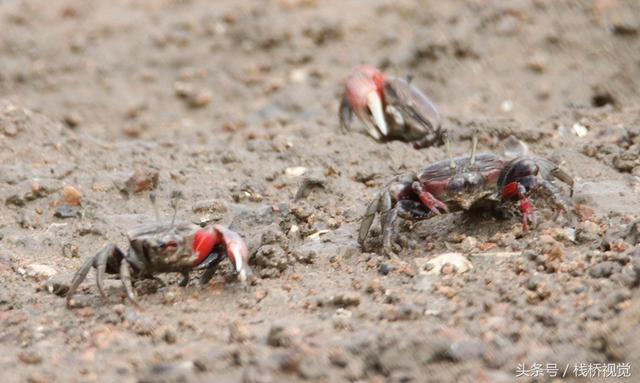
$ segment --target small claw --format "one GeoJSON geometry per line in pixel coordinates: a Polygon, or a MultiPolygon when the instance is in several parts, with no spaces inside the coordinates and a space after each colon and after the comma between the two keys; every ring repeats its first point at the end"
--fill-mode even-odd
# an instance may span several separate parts
{"type": "Polygon", "coordinates": [[[421,202],[431,211],[435,214],[439,215],[443,213],[449,213],[449,210],[446,204],[441,201],[437,199],[430,193],[422,190],[420,183],[414,183],[412,186],[414,190],[418,195],[421,202]]]}
{"type": "Polygon", "coordinates": [[[522,215],[522,219],[523,231],[528,231],[528,223],[531,223],[534,228],[537,224],[537,222],[535,209],[531,201],[528,197],[526,197],[520,200],[520,208],[522,215]]]}
{"type": "Polygon", "coordinates": [[[367,105],[372,116],[374,124],[378,131],[384,136],[388,136],[388,129],[387,124],[385,118],[383,106],[382,101],[380,96],[375,90],[367,94],[367,105]]]}

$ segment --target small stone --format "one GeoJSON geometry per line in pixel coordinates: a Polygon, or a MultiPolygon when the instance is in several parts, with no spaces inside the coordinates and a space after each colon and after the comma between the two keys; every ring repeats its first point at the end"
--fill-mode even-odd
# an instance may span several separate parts
{"type": "Polygon", "coordinates": [[[63,192],[63,198],[64,204],[71,206],[80,206],[81,204],[82,193],[80,193],[77,189],[70,185],[68,185],[64,187],[63,192]]]}
{"type": "Polygon", "coordinates": [[[470,261],[460,253],[443,253],[431,259],[423,258],[416,258],[415,261],[420,270],[429,274],[441,274],[445,271],[450,271],[457,273],[463,273],[473,268],[473,267],[470,261]],[[451,265],[455,269],[450,270],[451,265]],[[449,263],[450,266],[443,267],[449,263]]]}
{"type": "Polygon", "coordinates": [[[166,328],[163,333],[162,335],[162,339],[168,344],[175,344],[177,340],[177,337],[176,332],[169,328],[166,328]]]}
{"type": "Polygon", "coordinates": [[[307,168],[302,166],[298,166],[296,167],[290,167],[285,169],[284,174],[287,177],[298,177],[302,175],[306,172],[307,172],[307,168]]]}
{"type": "Polygon", "coordinates": [[[378,268],[378,273],[385,276],[388,275],[392,268],[386,263],[381,263],[378,268]]]}
{"type": "Polygon", "coordinates": [[[137,170],[129,177],[125,183],[126,188],[130,195],[131,194],[138,193],[147,190],[153,190],[157,187],[159,179],[159,171],[151,169],[146,170],[137,170]]]}
{"type": "Polygon", "coordinates": [[[82,117],[76,112],[70,112],[63,117],[63,121],[69,128],[74,129],[81,125],[83,121],[82,117]]]}
{"type": "Polygon", "coordinates": [[[600,226],[593,222],[588,220],[580,223],[577,230],[576,235],[576,239],[581,243],[585,243],[589,242],[598,241],[600,236],[601,231],[600,226]]]}
{"type": "Polygon", "coordinates": [[[477,248],[478,244],[478,240],[475,237],[469,236],[462,241],[461,245],[463,252],[468,253],[470,253],[477,248]]]}
{"type": "Polygon", "coordinates": [[[32,350],[26,350],[19,353],[18,357],[23,363],[28,364],[40,364],[42,361],[42,357],[36,352],[32,350]]]}
{"type": "Polygon", "coordinates": [[[59,218],[65,219],[68,218],[74,218],[78,217],[80,213],[78,208],[74,206],[72,206],[65,204],[61,204],[63,205],[58,206],[55,211],[54,213],[54,217],[59,218]]]}
{"type": "Polygon", "coordinates": [[[69,280],[61,278],[56,275],[49,277],[44,284],[44,290],[51,294],[54,294],[58,296],[64,297],[68,291],[70,286],[69,285],[69,280]]]}
{"type": "Polygon", "coordinates": [[[273,324],[270,329],[267,338],[267,345],[274,347],[288,347],[294,344],[294,339],[299,331],[296,329],[292,329],[283,325],[273,324]]]}
{"type": "Polygon", "coordinates": [[[613,274],[620,272],[621,268],[620,264],[616,262],[609,261],[605,261],[596,265],[589,269],[589,275],[594,278],[607,278],[613,274]]]}
{"type": "Polygon", "coordinates": [[[317,252],[314,250],[294,250],[293,254],[297,262],[304,264],[313,264],[315,260],[317,257],[317,252]]]}
{"type": "Polygon", "coordinates": [[[177,296],[175,292],[170,290],[166,292],[163,297],[163,303],[166,305],[170,305],[174,303],[177,299],[177,296]]]}
{"type": "Polygon", "coordinates": [[[3,130],[2,128],[4,134],[9,137],[14,137],[16,136],[18,132],[18,128],[15,123],[4,123],[2,126],[3,130]]]}
{"type": "Polygon", "coordinates": [[[188,98],[188,106],[192,108],[202,108],[208,105],[211,101],[213,97],[213,93],[207,89],[201,89],[194,94],[188,98]]]}
{"type": "Polygon", "coordinates": [[[360,303],[360,296],[356,293],[346,293],[335,296],[331,299],[331,303],[335,306],[345,307],[354,306],[358,306],[360,303]]]}
{"type": "Polygon", "coordinates": [[[333,366],[340,368],[344,368],[348,365],[349,361],[349,356],[346,352],[344,348],[340,347],[331,347],[328,352],[328,359],[333,366]]]}
{"type": "Polygon", "coordinates": [[[342,330],[352,330],[353,326],[352,325],[351,316],[352,318],[352,312],[346,309],[340,308],[334,314],[332,318],[333,325],[335,329],[342,330]]]}
{"type": "Polygon", "coordinates": [[[228,327],[229,331],[229,335],[228,342],[231,343],[243,343],[247,342],[252,338],[251,334],[249,330],[246,326],[241,325],[239,321],[235,321],[230,323],[228,327]]]}
{"type": "Polygon", "coordinates": [[[25,267],[24,275],[33,279],[39,280],[43,280],[52,277],[58,272],[53,268],[49,266],[41,264],[31,264],[25,267]]]}

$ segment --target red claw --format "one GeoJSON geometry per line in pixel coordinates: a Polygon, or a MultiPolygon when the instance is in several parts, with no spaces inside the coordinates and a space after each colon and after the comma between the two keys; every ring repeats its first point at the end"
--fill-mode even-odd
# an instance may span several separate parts
{"type": "Polygon", "coordinates": [[[438,215],[442,213],[442,212],[447,213],[449,212],[448,208],[445,203],[435,198],[430,192],[423,192],[418,195],[422,203],[434,213],[438,215]]]}
{"type": "Polygon", "coordinates": [[[503,187],[502,192],[502,199],[505,200],[516,198],[520,197],[519,185],[518,182],[511,182],[503,187]]]}
{"type": "Polygon", "coordinates": [[[347,79],[346,86],[346,99],[356,115],[367,125],[369,132],[374,138],[379,139],[388,134],[388,129],[385,117],[384,104],[384,89],[385,79],[383,73],[369,65],[362,65],[354,70],[353,74],[347,79]]]}
{"type": "Polygon", "coordinates": [[[194,263],[195,266],[199,264],[206,259],[213,250],[213,249],[220,241],[220,236],[216,230],[213,233],[206,230],[198,230],[195,235],[192,248],[194,253],[198,255],[194,263]]]}
{"type": "Polygon", "coordinates": [[[524,198],[520,200],[520,208],[522,215],[523,231],[528,231],[528,225],[529,221],[535,228],[536,224],[536,215],[534,206],[528,197],[524,197],[524,198]]]}

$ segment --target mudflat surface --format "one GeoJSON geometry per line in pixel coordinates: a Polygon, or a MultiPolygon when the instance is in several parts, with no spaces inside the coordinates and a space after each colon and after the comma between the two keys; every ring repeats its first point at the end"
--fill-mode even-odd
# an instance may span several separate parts
{"type": "MultiPolygon", "coordinates": [[[[245,1],[4,1],[0,1],[0,373],[3,382],[125,382],[438,381],[511,382],[522,364],[555,364],[571,380],[606,380],[577,377],[576,363],[630,363],[632,376],[639,376],[640,258],[638,218],[640,214],[640,6],[634,1],[315,1],[311,0],[245,1]],[[392,177],[447,157],[442,147],[417,151],[402,143],[377,144],[360,129],[348,134],[339,133],[337,115],[343,80],[353,67],[366,61],[398,76],[407,74],[439,106],[445,127],[453,132],[455,155],[468,154],[472,129],[480,128],[480,150],[504,154],[509,142],[524,142],[531,154],[557,162],[574,177],[573,212],[560,214],[542,200],[537,200],[539,226],[523,233],[517,214],[499,219],[490,214],[450,214],[419,223],[398,225],[398,259],[382,256],[377,222],[364,252],[355,239],[365,206],[392,177]],[[255,275],[247,289],[238,282],[228,261],[206,286],[199,286],[195,273],[186,289],[178,286],[180,275],[159,274],[164,283],[143,280],[135,285],[141,309],[127,302],[118,279],[106,280],[107,302],[97,292],[93,271],[75,296],[76,308],[70,310],[55,292],[65,288],[83,261],[111,241],[126,250],[126,232],[137,224],[154,220],[147,189],[154,188],[162,220],[172,220],[172,191],[182,191],[177,220],[228,225],[248,240],[255,275]],[[469,270],[427,265],[444,253],[459,253],[469,270]],[[315,185],[296,198],[301,185],[315,185]]],[[[552,381],[549,374],[518,378],[522,381],[552,381]]]]}

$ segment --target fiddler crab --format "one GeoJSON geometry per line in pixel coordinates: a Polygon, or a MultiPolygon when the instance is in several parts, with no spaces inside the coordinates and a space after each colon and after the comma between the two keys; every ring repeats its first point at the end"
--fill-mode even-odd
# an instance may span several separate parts
{"type": "Polygon", "coordinates": [[[129,250],[125,253],[114,244],[108,244],[92,257],[87,259],[73,277],[66,299],[68,308],[73,306],[73,295],[92,267],[96,269],[96,283],[101,296],[106,299],[103,283],[106,274],[117,274],[122,282],[128,299],[137,306],[132,280],[147,279],[157,279],[153,274],[173,272],[181,273],[183,278],[179,285],[184,287],[189,283],[189,272],[196,270],[205,270],[200,279],[200,285],[206,284],[213,276],[218,265],[226,256],[234,265],[240,281],[246,283],[247,277],[251,275],[249,264],[249,254],[246,243],[240,235],[220,225],[214,225],[203,228],[195,224],[187,222],[175,223],[178,196],[174,196],[174,214],[172,222],[160,223],[155,205],[155,195],[150,195],[156,214],[156,222],[139,225],[128,232],[129,250]]]}
{"type": "Polygon", "coordinates": [[[380,215],[383,249],[388,254],[392,254],[392,234],[398,217],[413,221],[425,220],[441,214],[460,211],[466,211],[490,207],[504,210],[509,204],[517,202],[522,216],[523,231],[529,230],[529,224],[536,225],[536,212],[530,196],[539,195],[550,201],[559,210],[570,212],[571,203],[561,192],[559,187],[551,181],[557,179],[568,185],[573,196],[573,180],[568,173],[553,163],[545,159],[526,156],[520,156],[508,161],[493,153],[476,153],[478,134],[477,129],[473,134],[471,155],[453,158],[448,135],[443,135],[449,158],[430,164],[416,174],[408,174],[397,177],[386,186],[368,206],[359,229],[358,241],[362,247],[376,215],[380,215]]]}
{"type": "Polygon", "coordinates": [[[344,131],[350,129],[353,113],[365,124],[369,134],[377,141],[384,142],[396,140],[406,142],[411,142],[416,149],[436,145],[441,145],[443,141],[443,132],[440,126],[440,116],[433,103],[418,89],[410,83],[410,78],[404,79],[387,76],[377,69],[369,65],[363,65],[356,68],[346,80],[344,93],[339,110],[340,127],[344,131]]]}

